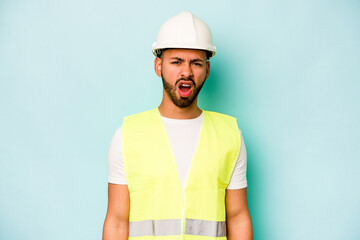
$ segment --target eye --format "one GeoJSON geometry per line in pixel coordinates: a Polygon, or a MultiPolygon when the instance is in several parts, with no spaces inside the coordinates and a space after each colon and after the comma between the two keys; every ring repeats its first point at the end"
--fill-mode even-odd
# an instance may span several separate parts
{"type": "Polygon", "coordinates": [[[194,65],[198,66],[202,66],[202,64],[198,62],[194,62],[194,65]]]}
{"type": "Polygon", "coordinates": [[[174,61],[172,62],[170,63],[172,64],[180,64],[180,61],[174,61]]]}

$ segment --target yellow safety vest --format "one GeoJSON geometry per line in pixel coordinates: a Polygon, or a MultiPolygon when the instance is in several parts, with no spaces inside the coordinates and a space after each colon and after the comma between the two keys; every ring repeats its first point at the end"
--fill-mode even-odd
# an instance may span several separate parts
{"type": "Polygon", "coordinates": [[[171,148],[169,139],[158,108],[128,116],[123,118],[121,141],[125,172],[130,196],[129,239],[134,240],[223,240],[227,239],[226,234],[226,223],[225,190],[230,180],[240,149],[240,137],[236,118],[223,114],[203,110],[203,120],[197,145],[186,179],[184,189],[182,186],[175,158],[171,148]]]}

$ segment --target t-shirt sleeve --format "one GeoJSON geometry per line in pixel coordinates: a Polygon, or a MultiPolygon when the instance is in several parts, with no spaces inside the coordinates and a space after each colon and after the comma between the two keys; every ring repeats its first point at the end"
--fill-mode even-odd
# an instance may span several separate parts
{"type": "Polygon", "coordinates": [[[238,130],[240,131],[241,145],[240,150],[236,164],[230,180],[230,182],[227,187],[227,189],[239,189],[247,187],[247,180],[246,176],[247,164],[247,155],[243,137],[240,129],[238,130]]]}
{"type": "Polygon", "coordinates": [[[107,165],[108,169],[108,181],[109,183],[120,184],[127,184],[125,176],[124,167],[122,156],[121,147],[121,128],[118,128],[112,138],[111,141],[108,153],[107,165]]]}

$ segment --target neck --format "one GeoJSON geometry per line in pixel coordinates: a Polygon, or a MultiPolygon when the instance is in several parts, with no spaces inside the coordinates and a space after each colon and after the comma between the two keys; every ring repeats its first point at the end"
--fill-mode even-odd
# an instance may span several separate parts
{"type": "Polygon", "coordinates": [[[161,116],[169,118],[178,119],[190,119],[198,117],[202,112],[202,111],[197,105],[197,97],[192,104],[190,106],[183,108],[176,106],[171,100],[170,102],[162,100],[162,101],[158,108],[159,111],[161,116]]]}

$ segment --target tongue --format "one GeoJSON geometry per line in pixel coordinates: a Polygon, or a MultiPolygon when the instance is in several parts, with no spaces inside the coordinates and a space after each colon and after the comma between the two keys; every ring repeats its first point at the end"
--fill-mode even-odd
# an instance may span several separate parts
{"type": "Polygon", "coordinates": [[[182,86],[180,87],[179,88],[179,92],[182,97],[188,97],[190,95],[191,91],[190,92],[191,88],[190,87],[186,87],[182,86]]]}

